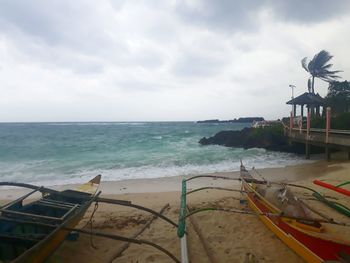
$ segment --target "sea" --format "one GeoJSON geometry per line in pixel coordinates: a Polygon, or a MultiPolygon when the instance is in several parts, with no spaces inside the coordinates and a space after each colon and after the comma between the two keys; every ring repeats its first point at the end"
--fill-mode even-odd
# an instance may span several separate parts
{"type": "Polygon", "coordinates": [[[249,167],[253,166],[257,169],[271,167],[280,167],[304,162],[303,157],[292,154],[268,151],[256,148],[251,149],[231,148],[216,145],[202,146],[197,142],[204,136],[209,137],[222,130],[239,130],[251,125],[242,123],[207,123],[185,122],[70,122],[68,123],[0,123],[0,181],[26,182],[41,185],[58,185],[85,182],[93,176],[101,174],[104,181],[116,181],[129,179],[154,178],[232,171],[239,170],[240,158],[249,167]]]}

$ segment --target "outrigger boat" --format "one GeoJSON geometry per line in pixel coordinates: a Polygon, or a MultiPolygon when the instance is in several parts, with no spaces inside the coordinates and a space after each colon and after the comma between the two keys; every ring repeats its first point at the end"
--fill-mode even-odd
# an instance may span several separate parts
{"type": "Polygon", "coordinates": [[[0,183],[0,185],[9,185],[30,188],[34,189],[31,192],[7,204],[0,207],[0,262],[33,262],[37,263],[42,262],[56,250],[65,239],[70,232],[68,228],[74,228],[82,218],[92,202],[98,197],[97,189],[99,187],[101,176],[99,175],[86,183],[81,185],[73,190],[57,191],[41,187],[19,183],[0,183]],[[24,205],[24,200],[37,192],[41,192],[43,194],[42,198],[24,205]]]}
{"type": "Polygon", "coordinates": [[[256,179],[255,180],[242,164],[240,178],[241,176],[242,186],[247,196],[249,206],[258,215],[262,222],[284,242],[288,246],[304,259],[308,262],[349,262],[350,248],[350,227],[321,220],[316,219],[312,216],[312,212],[306,205],[293,195],[290,189],[286,185],[278,184],[270,184],[264,180],[260,181],[256,179]]]}

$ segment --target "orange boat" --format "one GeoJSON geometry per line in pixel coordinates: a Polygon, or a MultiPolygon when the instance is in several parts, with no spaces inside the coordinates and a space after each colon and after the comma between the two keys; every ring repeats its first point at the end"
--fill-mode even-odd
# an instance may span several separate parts
{"type": "Polygon", "coordinates": [[[258,214],[263,223],[287,245],[308,262],[349,262],[350,254],[350,227],[346,225],[336,224],[333,222],[325,222],[325,220],[318,220],[312,217],[312,212],[301,202],[295,197],[287,186],[275,184],[269,184],[265,181],[260,181],[253,178],[243,165],[241,165],[241,172],[242,188],[246,191],[249,207],[258,214]]]}

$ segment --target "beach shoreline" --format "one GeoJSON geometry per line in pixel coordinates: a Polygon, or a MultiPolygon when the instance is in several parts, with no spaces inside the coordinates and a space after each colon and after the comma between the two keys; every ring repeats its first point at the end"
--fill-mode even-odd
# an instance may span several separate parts
{"type": "MultiPolygon", "coordinates": [[[[104,181],[103,174],[102,175],[101,183],[99,188],[102,192],[102,195],[117,195],[122,194],[145,193],[168,192],[181,191],[181,183],[182,179],[186,179],[195,176],[201,176],[205,175],[214,176],[220,176],[232,178],[239,178],[239,171],[233,171],[231,172],[221,172],[189,175],[152,178],[129,179],[114,181],[104,181]]],[[[262,174],[267,180],[281,180],[294,181],[299,179],[303,176],[301,172],[295,173],[296,170],[320,165],[324,166],[324,161],[316,160],[312,162],[293,165],[288,165],[283,167],[277,166],[278,167],[256,169],[257,172],[262,174]]],[[[10,199],[28,192],[27,189],[15,187],[0,187],[0,200],[5,200],[10,199]]],[[[209,178],[199,178],[191,182],[191,188],[202,187],[207,183],[211,184],[213,180],[209,178]]],[[[63,184],[61,185],[56,185],[46,186],[46,187],[58,190],[73,189],[81,184],[63,184]]],[[[233,181],[221,180],[216,180],[215,184],[222,187],[233,181]]],[[[253,167],[246,167],[249,169],[253,167]]],[[[39,183],[37,186],[41,186],[39,183]]]]}

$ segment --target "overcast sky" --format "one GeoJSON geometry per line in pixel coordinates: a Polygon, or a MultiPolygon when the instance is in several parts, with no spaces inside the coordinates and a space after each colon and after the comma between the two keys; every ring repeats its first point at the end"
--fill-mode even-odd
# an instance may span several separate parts
{"type": "MultiPolygon", "coordinates": [[[[92,0],[0,0],[0,121],[125,121],[198,120],[215,118],[228,119],[243,116],[264,116],[267,120],[289,115],[290,107],[284,103],[291,98],[290,84],[296,85],[295,94],[306,92],[308,74],[301,66],[300,60],[306,56],[311,58],[323,48],[333,55],[334,69],[343,69],[342,80],[350,79],[350,15],[350,0],[293,0],[287,1],[273,0],[227,1],[199,0],[143,0],[134,1],[92,0]]],[[[316,80],[316,92],[326,95],[328,85],[320,80],[316,80]]]]}

